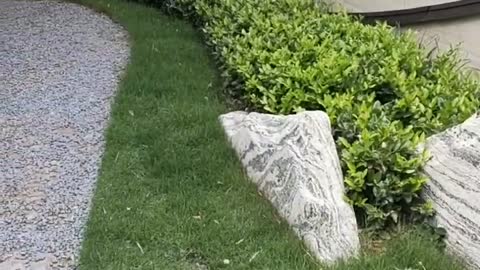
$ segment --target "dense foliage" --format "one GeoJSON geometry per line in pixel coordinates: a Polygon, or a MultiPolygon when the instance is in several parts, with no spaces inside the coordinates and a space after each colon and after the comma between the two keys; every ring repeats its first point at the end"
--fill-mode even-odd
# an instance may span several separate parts
{"type": "Polygon", "coordinates": [[[366,25],[344,14],[332,15],[326,14],[311,0],[178,0],[169,4],[186,13],[196,12],[215,54],[222,63],[223,75],[231,88],[240,93],[252,108],[273,113],[288,114],[306,110],[325,110],[330,117],[340,151],[345,175],[346,197],[355,208],[364,225],[379,227],[398,222],[398,218],[415,218],[428,216],[433,213],[431,206],[420,199],[419,195],[426,181],[420,170],[429,155],[416,149],[425,137],[466,119],[479,107],[479,86],[461,71],[455,50],[436,56],[429,55],[417,43],[412,33],[401,33],[386,24],[366,25]]]}

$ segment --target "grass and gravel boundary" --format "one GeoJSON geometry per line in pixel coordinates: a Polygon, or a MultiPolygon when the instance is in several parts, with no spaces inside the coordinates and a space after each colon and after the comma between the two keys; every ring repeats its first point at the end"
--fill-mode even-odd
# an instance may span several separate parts
{"type": "Polygon", "coordinates": [[[313,269],[315,264],[298,240],[276,216],[274,210],[258,195],[254,186],[246,180],[234,153],[229,148],[217,119],[219,115],[227,110],[220,96],[220,83],[215,69],[199,35],[188,23],[162,15],[156,10],[136,4],[119,1],[81,1],[86,4],[106,13],[126,28],[131,38],[131,60],[116,98],[111,117],[111,123],[106,136],[107,144],[81,258],[82,269],[193,269],[203,265],[213,269],[225,266],[228,261],[237,268],[266,269],[313,269]]]}
{"type": "MultiPolygon", "coordinates": [[[[197,31],[186,22],[169,17],[152,8],[117,0],[78,0],[83,4],[105,13],[124,26],[130,34],[132,48],[130,61],[113,106],[110,126],[106,134],[107,143],[90,219],[87,228],[80,260],[80,269],[220,269],[321,269],[271,207],[256,191],[255,187],[247,181],[234,154],[229,148],[217,119],[218,115],[227,111],[216,69],[197,31]]],[[[452,260],[437,249],[433,243],[417,232],[404,234],[387,246],[386,251],[376,256],[365,256],[334,269],[424,269],[459,269],[452,260]]]]}

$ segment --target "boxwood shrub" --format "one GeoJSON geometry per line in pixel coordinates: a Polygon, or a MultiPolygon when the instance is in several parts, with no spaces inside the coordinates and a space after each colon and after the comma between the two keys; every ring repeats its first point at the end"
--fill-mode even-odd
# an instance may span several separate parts
{"type": "Polygon", "coordinates": [[[428,154],[417,149],[427,136],[463,121],[474,113],[480,105],[479,85],[468,75],[463,72],[455,50],[433,56],[418,45],[412,32],[401,32],[385,24],[367,25],[345,14],[328,14],[312,0],[176,0],[176,4],[179,10],[195,11],[196,18],[201,20],[209,43],[220,61],[224,76],[230,88],[242,96],[252,109],[279,114],[289,114],[305,110],[325,110],[331,119],[343,166],[346,188],[346,199],[353,205],[362,224],[369,227],[382,228],[405,219],[411,220],[431,215],[433,210],[430,204],[421,200],[420,193],[427,180],[420,171],[428,158],[428,154]]]}

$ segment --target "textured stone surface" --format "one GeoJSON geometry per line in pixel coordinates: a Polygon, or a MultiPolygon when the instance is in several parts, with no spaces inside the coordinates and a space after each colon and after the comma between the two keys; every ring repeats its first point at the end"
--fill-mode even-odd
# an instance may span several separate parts
{"type": "Polygon", "coordinates": [[[356,254],[359,249],[359,243],[356,220],[353,210],[343,199],[344,190],[342,174],[334,142],[332,136],[328,117],[324,112],[313,111],[287,116],[279,116],[255,113],[233,112],[221,116],[220,120],[249,177],[264,195],[287,221],[316,257],[325,262],[332,262],[340,258],[346,258],[356,254]]]}
{"type": "Polygon", "coordinates": [[[74,269],[79,248],[104,145],[104,130],[107,123],[111,101],[129,54],[126,32],[107,17],[79,5],[53,1],[22,1],[0,0],[0,270],[15,270],[74,269]]]}
{"type": "Polygon", "coordinates": [[[467,260],[472,269],[480,269],[480,116],[476,115],[460,125],[429,138],[426,146],[432,157],[424,169],[430,180],[426,188],[425,196],[433,201],[437,212],[436,218],[438,225],[445,228],[448,234],[447,242],[450,249],[467,260]]]}

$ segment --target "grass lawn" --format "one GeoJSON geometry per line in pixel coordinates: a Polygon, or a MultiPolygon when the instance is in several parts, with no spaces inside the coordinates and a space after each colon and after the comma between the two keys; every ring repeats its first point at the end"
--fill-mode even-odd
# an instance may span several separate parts
{"type": "MultiPolygon", "coordinates": [[[[217,119],[218,115],[227,111],[221,92],[221,86],[216,69],[198,33],[189,23],[163,15],[155,9],[117,0],[76,0],[81,3],[106,13],[126,28],[130,34],[132,48],[130,62],[116,98],[107,135],[107,145],[80,260],[80,270],[164,269],[322,269],[308,254],[302,244],[276,215],[274,210],[256,191],[255,187],[247,181],[233,152],[229,148],[217,119]]],[[[400,240],[392,242],[386,252],[378,256],[363,256],[347,265],[338,266],[334,269],[420,269],[451,270],[458,269],[450,259],[436,249],[432,243],[413,233],[402,236],[400,240]],[[421,260],[425,268],[418,264],[421,260]]]]}

